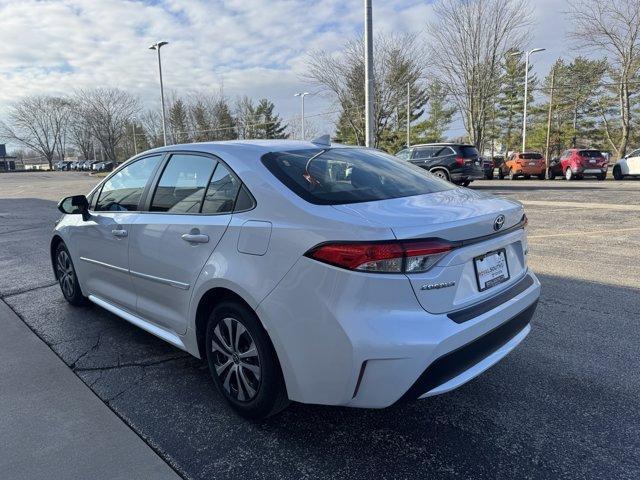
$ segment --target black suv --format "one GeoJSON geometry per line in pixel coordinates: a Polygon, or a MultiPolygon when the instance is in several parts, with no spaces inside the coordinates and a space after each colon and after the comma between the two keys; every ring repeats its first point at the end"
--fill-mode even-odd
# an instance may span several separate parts
{"type": "Polygon", "coordinates": [[[434,175],[462,186],[468,186],[473,180],[484,179],[483,167],[477,149],[472,145],[449,143],[438,143],[436,144],[425,144],[415,145],[400,151],[395,155],[400,159],[406,160],[429,171],[434,175]]]}

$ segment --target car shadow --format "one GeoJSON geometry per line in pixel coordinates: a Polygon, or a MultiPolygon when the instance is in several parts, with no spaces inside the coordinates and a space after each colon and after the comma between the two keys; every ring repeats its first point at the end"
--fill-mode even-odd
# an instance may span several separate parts
{"type": "Polygon", "coordinates": [[[543,291],[528,339],[501,362],[466,385],[450,393],[381,410],[368,410],[296,404],[266,421],[247,421],[234,414],[215,390],[205,364],[98,307],[74,308],[66,303],[55,286],[6,298],[29,326],[50,346],[100,398],[187,478],[355,478],[487,478],[637,478],[640,472],[635,453],[640,446],[640,364],[635,320],[640,316],[639,290],[556,276],[540,275],[543,291]]]}

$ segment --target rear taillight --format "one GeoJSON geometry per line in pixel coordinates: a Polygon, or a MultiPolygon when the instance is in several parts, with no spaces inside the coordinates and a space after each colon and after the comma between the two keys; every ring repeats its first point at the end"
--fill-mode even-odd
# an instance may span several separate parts
{"type": "Polygon", "coordinates": [[[428,240],[388,241],[378,242],[361,242],[327,243],[316,246],[304,255],[321,262],[350,270],[367,272],[384,273],[415,273],[428,271],[442,256],[460,245],[460,244],[439,239],[430,239],[428,240]]]}
{"type": "Polygon", "coordinates": [[[465,161],[463,157],[456,157],[456,159],[455,159],[457,164],[462,166],[463,164],[464,166],[465,161]]]}

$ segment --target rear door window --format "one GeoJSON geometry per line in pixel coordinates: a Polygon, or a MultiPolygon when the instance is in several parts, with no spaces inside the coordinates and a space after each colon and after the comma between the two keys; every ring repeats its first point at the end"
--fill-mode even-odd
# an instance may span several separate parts
{"type": "Polygon", "coordinates": [[[416,159],[424,159],[433,157],[434,149],[433,147],[419,147],[421,148],[416,148],[413,153],[413,158],[416,159]]]}
{"type": "Polygon", "coordinates": [[[455,152],[452,148],[447,146],[439,150],[434,156],[440,157],[444,156],[451,155],[455,154],[455,152]]]}
{"type": "Polygon", "coordinates": [[[207,186],[217,162],[213,158],[197,155],[176,154],[171,157],[164,170],[154,193],[149,211],[176,213],[199,213],[207,186]]]}
{"type": "Polygon", "coordinates": [[[334,148],[332,149],[314,149],[268,153],[262,157],[262,162],[285,186],[310,203],[325,205],[334,205],[381,200],[438,192],[455,188],[452,184],[436,178],[409,162],[403,162],[394,157],[379,151],[354,148],[334,148]]]}
{"type": "Polygon", "coordinates": [[[239,180],[221,163],[218,163],[207,189],[202,210],[203,213],[215,214],[228,213],[233,212],[235,202],[241,185],[239,180]]]}

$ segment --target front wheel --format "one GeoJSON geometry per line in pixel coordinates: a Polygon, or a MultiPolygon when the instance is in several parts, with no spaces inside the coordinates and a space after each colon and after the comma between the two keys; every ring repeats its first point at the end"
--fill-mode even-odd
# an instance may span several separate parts
{"type": "Polygon", "coordinates": [[[502,169],[499,169],[498,176],[500,180],[502,180],[506,177],[505,176],[503,172],[502,169]]]}
{"type": "Polygon", "coordinates": [[[289,403],[283,378],[275,351],[267,334],[255,314],[243,304],[236,302],[224,302],[213,309],[208,322],[206,336],[206,350],[209,369],[218,390],[235,411],[246,418],[259,419],[273,415],[284,409],[289,403]]]}
{"type": "Polygon", "coordinates": [[[468,187],[471,183],[471,181],[463,181],[460,185],[464,187],[468,187]]]}
{"type": "Polygon", "coordinates": [[[567,167],[567,168],[565,171],[565,179],[568,181],[570,181],[574,179],[575,177],[571,168],[572,167],[567,167]]]}
{"type": "Polygon", "coordinates": [[[82,293],[74,266],[69,252],[64,242],[60,242],[57,246],[55,252],[55,268],[56,278],[63,294],[66,300],[71,304],[75,306],[86,305],[87,299],[82,293]]]}
{"type": "Polygon", "coordinates": [[[509,170],[509,171],[508,175],[510,180],[516,180],[517,176],[512,170],[509,170]]]}
{"type": "Polygon", "coordinates": [[[615,166],[613,170],[613,175],[615,180],[623,180],[624,176],[621,171],[621,170],[619,166],[615,166]]]}
{"type": "Polygon", "coordinates": [[[549,169],[547,173],[547,178],[550,180],[554,180],[556,176],[556,173],[551,169],[549,169]]]}

